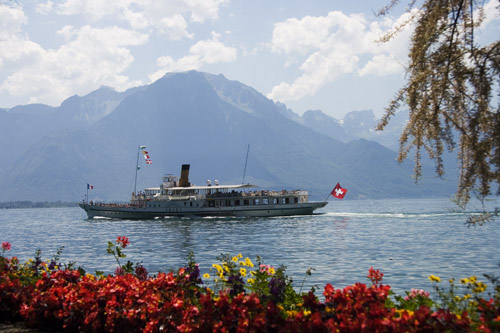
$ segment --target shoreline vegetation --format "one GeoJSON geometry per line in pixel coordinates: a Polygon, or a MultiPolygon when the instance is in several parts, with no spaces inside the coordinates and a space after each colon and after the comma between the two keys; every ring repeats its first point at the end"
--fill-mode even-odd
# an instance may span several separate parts
{"type": "Polygon", "coordinates": [[[48,208],[71,207],[78,207],[78,202],[67,202],[57,201],[53,202],[45,201],[41,202],[23,201],[12,201],[10,202],[0,202],[0,209],[11,209],[34,208],[48,208]]]}
{"type": "Polygon", "coordinates": [[[114,242],[108,241],[107,253],[115,258],[117,266],[113,274],[106,275],[102,272],[89,273],[74,263],[60,263],[61,247],[51,260],[42,260],[40,250],[36,251],[34,258],[22,263],[15,257],[8,258],[5,254],[12,248],[9,242],[2,242],[0,257],[0,327],[23,330],[100,332],[133,331],[153,332],[162,331],[207,332],[330,332],[334,331],[407,332],[433,331],[468,332],[497,332],[500,328],[500,278],[486,275],[482,279],[474,276],[448,281],[448,285],[437,276],[428,276],[435,286],[432,292],[417,289],[406,291],[404,296],[395,294],[389,285],[383,285],[383,273],[372,267],[368,270],[368,284],[358,282],[339,290],[328,283],[320,291],[322,299],[317,296],[315,289],[303,290],[304,283],[314,268],[307,269],[303,280],[296,283],[287,275],[285,266],[277,267],[267,264],[259,257],[253,260],[240,254],[221,254],[208,272],[201,272],[193,253],[189,255],[184,266],[167,273],[150,274],[142,264],[126,261],[125,249],[130,243],[127,237],[119,235],[114,242]]]}

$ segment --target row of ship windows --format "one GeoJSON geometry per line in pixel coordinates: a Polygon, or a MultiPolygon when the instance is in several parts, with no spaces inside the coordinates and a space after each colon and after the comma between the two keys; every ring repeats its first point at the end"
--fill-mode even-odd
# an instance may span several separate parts
{"type": "MultiPolygon", "coordinates": [[[[233,200],[224,200],[208,201],[208,207],[220,207],[241,206],[241,205],[245,206],[249,206],[252,201],[252,205],[264,205],[275,204],[273,205],[282,204],[290,204],[291,200],[287,197],[281,199],[281,203],[279,198],[274,198],[270,201],[268,198],[258,199],[247,199],[239,200],[241,199],[233,200]]],[[[184,201],[184,207],[188,207],[188,202],[190,207],[193,207],[193,202],[191,201],[184,201]]],[[[148,207],[161,207],[161,205],[149,204],[148,207]]],[[[293,200],[294,203],[298,203],[300,198],[294,197],[293,200]]],[[[196,203],[195,207],[199,207],[199,203],[196,203]]],[[[207,207],[207,204],[204,204],[204,207],[207,207]]]]}

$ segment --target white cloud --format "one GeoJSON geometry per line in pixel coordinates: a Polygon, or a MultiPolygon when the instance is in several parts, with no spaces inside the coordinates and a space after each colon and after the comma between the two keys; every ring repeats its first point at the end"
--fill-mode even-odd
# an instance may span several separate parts
{"type": "Polygon", "coordinates": [[[44,49],[37,44],[25,39],[17,38],[11,38],[10,43],[6,49],[13,53],[8,59],[12,64],[18,68],[1,83],[0,89],[14,96],[30,96],[30,102],[38,102],[56,105],[69,96],[76,93],[85,93],[104,84],[123,89],[137,84],[137,82],[131,82],[123,73],[134,59],[127,47],[144,44],[148,39],[147,35],[116,27],[111,27],[100,29],[87,26],[78,29],[71,26],[66,26],[57,32],[62,35],[69,41],[58,49],[44,49]],[[19,43],[19,48],[14,44],[19,43]]]}
{"type": "Polygon", "coordinates": [[[41,13],[48,13],[52,11],[60,15],[83,15],[89,18],[94,22],[106,19],[115,19],[127,22],[133,29],[152,29],[156,32],[164,35],[173,40],[178,40],[182,38],[192,38],[193,34],[188,32],[188,25],[186,17],[192,22],[198,23],[202,23],[208,20],[213,20],[218,18],[220,7],[226,4],[229,0],[169,0],[165,1],[149,0],[115,0],[111,1],[93,0],[67,0],[56,5],[51,0],[44,4],[38,5],[37,10],[41,13]]]}
{"type": "Polygon", "coordinates": [[[375,55],[371,60],[367,62],[365,66],[358,71],[359,76],[373,75],[380,76],[395,74],[401,73],[402,64],[399,63],[393,56],[382,54],[378,55],[375,55]]]}
{"type": "Polygon", "coordinates": [[[289,59],[303,59],[297,68],[303,73],[291,83],[282,82],[273,87],[268,97],[282,102],[301,99],[306,96],[312,96],[322,87],[330,82],[339,79],[342,75],[352,73],[362,76],[367,75],[390,75],[404,72],[403,64],[406,63],[409,37],[412,28],[410,24],[393,39],[385,44],[377,42],[383,35],[403,22],[411,15],[407,13],[395,21],[387,19],[381,22],[368,22],[362,14],[347,15],[338,11],[331,11],[327,16],[315,17],[307,16],[299,20],[294,18],[275,24],[270,48],[272,52],[285,54],[289,57],[285,65],[290,66],[294,63],[289,59]]]}
{"type": "Polygon", "coordinates": [[[163,34],[167,35],[170,39],[175,40],[179,40],[185,37],[192,38],[194,34],[189,34],[187,31],[187,23],[182,15],[177,14],[170,17],[165,17],[158,21],[157,24],[158,31],[163,34]]]}
{"type": "Polygon", "coordinates": [[[185,2],[188,7],[191,14],[191,20],[194,22],[198,22],[200,23],[212,19],[217,19],[220,7],[226,4],[230,0],[187,0],[185,2]]]}
{"type": "Polygon", "coordinates": [[[23,11],[20,7],[15,6],[15,7],[0,5],[0,42],[8,39],[12,36],[20,32],[23,25],[27,23],[27,19],[23,11]]]}
{"type": "Polygon", "coordinates": [[[39,14],[47,15],[51,12],[53,11],[53,7],[54,5],[53,1],[50,0],[45,3],[43,3],[37,4],[36,8],[36,12],[41,13],[39,14]]]}
{"type": "Polygon", "coordinates": [[[189,54],[176,60],[170,56],[162,56],[157,59],[157,64],[161,69],[152,74],[149,75],[149,80],[154,81],[162,77],[167,72],[171,72],[191,70],[198,70],[205,64],[211,64],[225,62],[230,62],[236,60],[237,56],[237,50],[234,48],[226,46],[221,42],[219,41],[220,35],[212,31],[212,39],[208,40],[199,41],[189,48],[189,54]]]}
{"type": "Polygon", "coordinates": [[[485,28],[490,22],[500,19],[500,14],[499,12],[500,10],[498,1],[494,0],[490,0],[487,4],[484,5],[484,14],[485,16],[481,28],[485,28]]]}

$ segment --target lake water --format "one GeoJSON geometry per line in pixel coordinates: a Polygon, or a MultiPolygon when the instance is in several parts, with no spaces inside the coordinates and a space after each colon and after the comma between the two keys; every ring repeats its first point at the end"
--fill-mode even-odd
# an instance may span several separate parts
{"type": "MultiPolygon", "coordinates": [[[[0,210],[0,242],[8,241],[13,245],[7,256],[17,256],[23,261],[34,257],[35,250],[41,248],[43,259],[51,259],[59,247],[64,246],[61,262],[74,261],[92,274],[96,269],[111,272],[117,267],[114,258],[106,253],[107,242],[115,240],[117,236],[127,236],[132,244],[125,250],[128,260],[142,263],[152,273],[176,269],[184,264],[189,251],[193,251],[203,273],[207,272],[221,253],[240,254],[255,261],[257,255],[262,257],[265,263],[277,266],[284,264],[295,285],[300,286],[308,268],[314,268],[313,274],[305,279],[304,290],[314,285],[321,291],[327,282],[338,288],[358,282],[368,283],[366,276],[371,266],[384,272],[384,283],[389,284],[398,295],[412,288],[422,288],[431,292],[433,286],[427,277],[433,273],[445,280],[476,275],[481,278],[483,273],[500,275],[500,219],[480,227],[469,228],[464,224],[466,217],[479,209],[479,204],[471,204],[466,213],[453,212],[457,208],[449,199],[385,200],[344,200],[331,201],[318,215],[271,218],[172,218],[139,221],[125,220],[87,220],[84,211],[79,208],[6,209],[0,210]]],[[[487,207],[500,207],[500,199],[494,198],[487,207]]]]}

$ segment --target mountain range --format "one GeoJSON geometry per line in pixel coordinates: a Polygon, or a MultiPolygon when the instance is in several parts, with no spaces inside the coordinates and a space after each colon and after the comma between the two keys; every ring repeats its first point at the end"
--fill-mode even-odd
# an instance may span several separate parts
{"type": "Polygon", "coordinates": [[[281,103],[273,102],[256,90],[237,81],[231,81],[223,76],[195,71],[169,73],[154,83],[120,92],[108,87],[103,87],[84,96],[72,96],[56,107],[39,104],[24,105],[0,110],[0,144],[8,149],[0,156],[0,202],[23,200],[42,201],[81,201],[85,195],[88,183],[95,185],[89,196],[95,200],[127,200],[134,189],[137,157],[141,168],[137,172],[137,189],[159,185],[163,174],[179,175],[181,164],[191,164],[190,183],[204,184],[207,179],[217,180],[222,184],[248,182],[272,189],[308,189],[312,199],[324,199],[338,181],[348,190],[347,198],[388,198],[446,196],[453,194],[456,188],[452,169],[450,180],[436,179],[431,164],[425,166],[423,179],[416,185],[412,176],[412,162],[398,164],[396,160],[399,134],[407,118],[404,112],[398,113],[385,132],[375,132],[376,118],[372,110],[353,111],[339,121],[316,109],[298,115],[281,103]],[[146,145],[153,164],[147,166],[138,152],[139,145],[146,145]]]}

